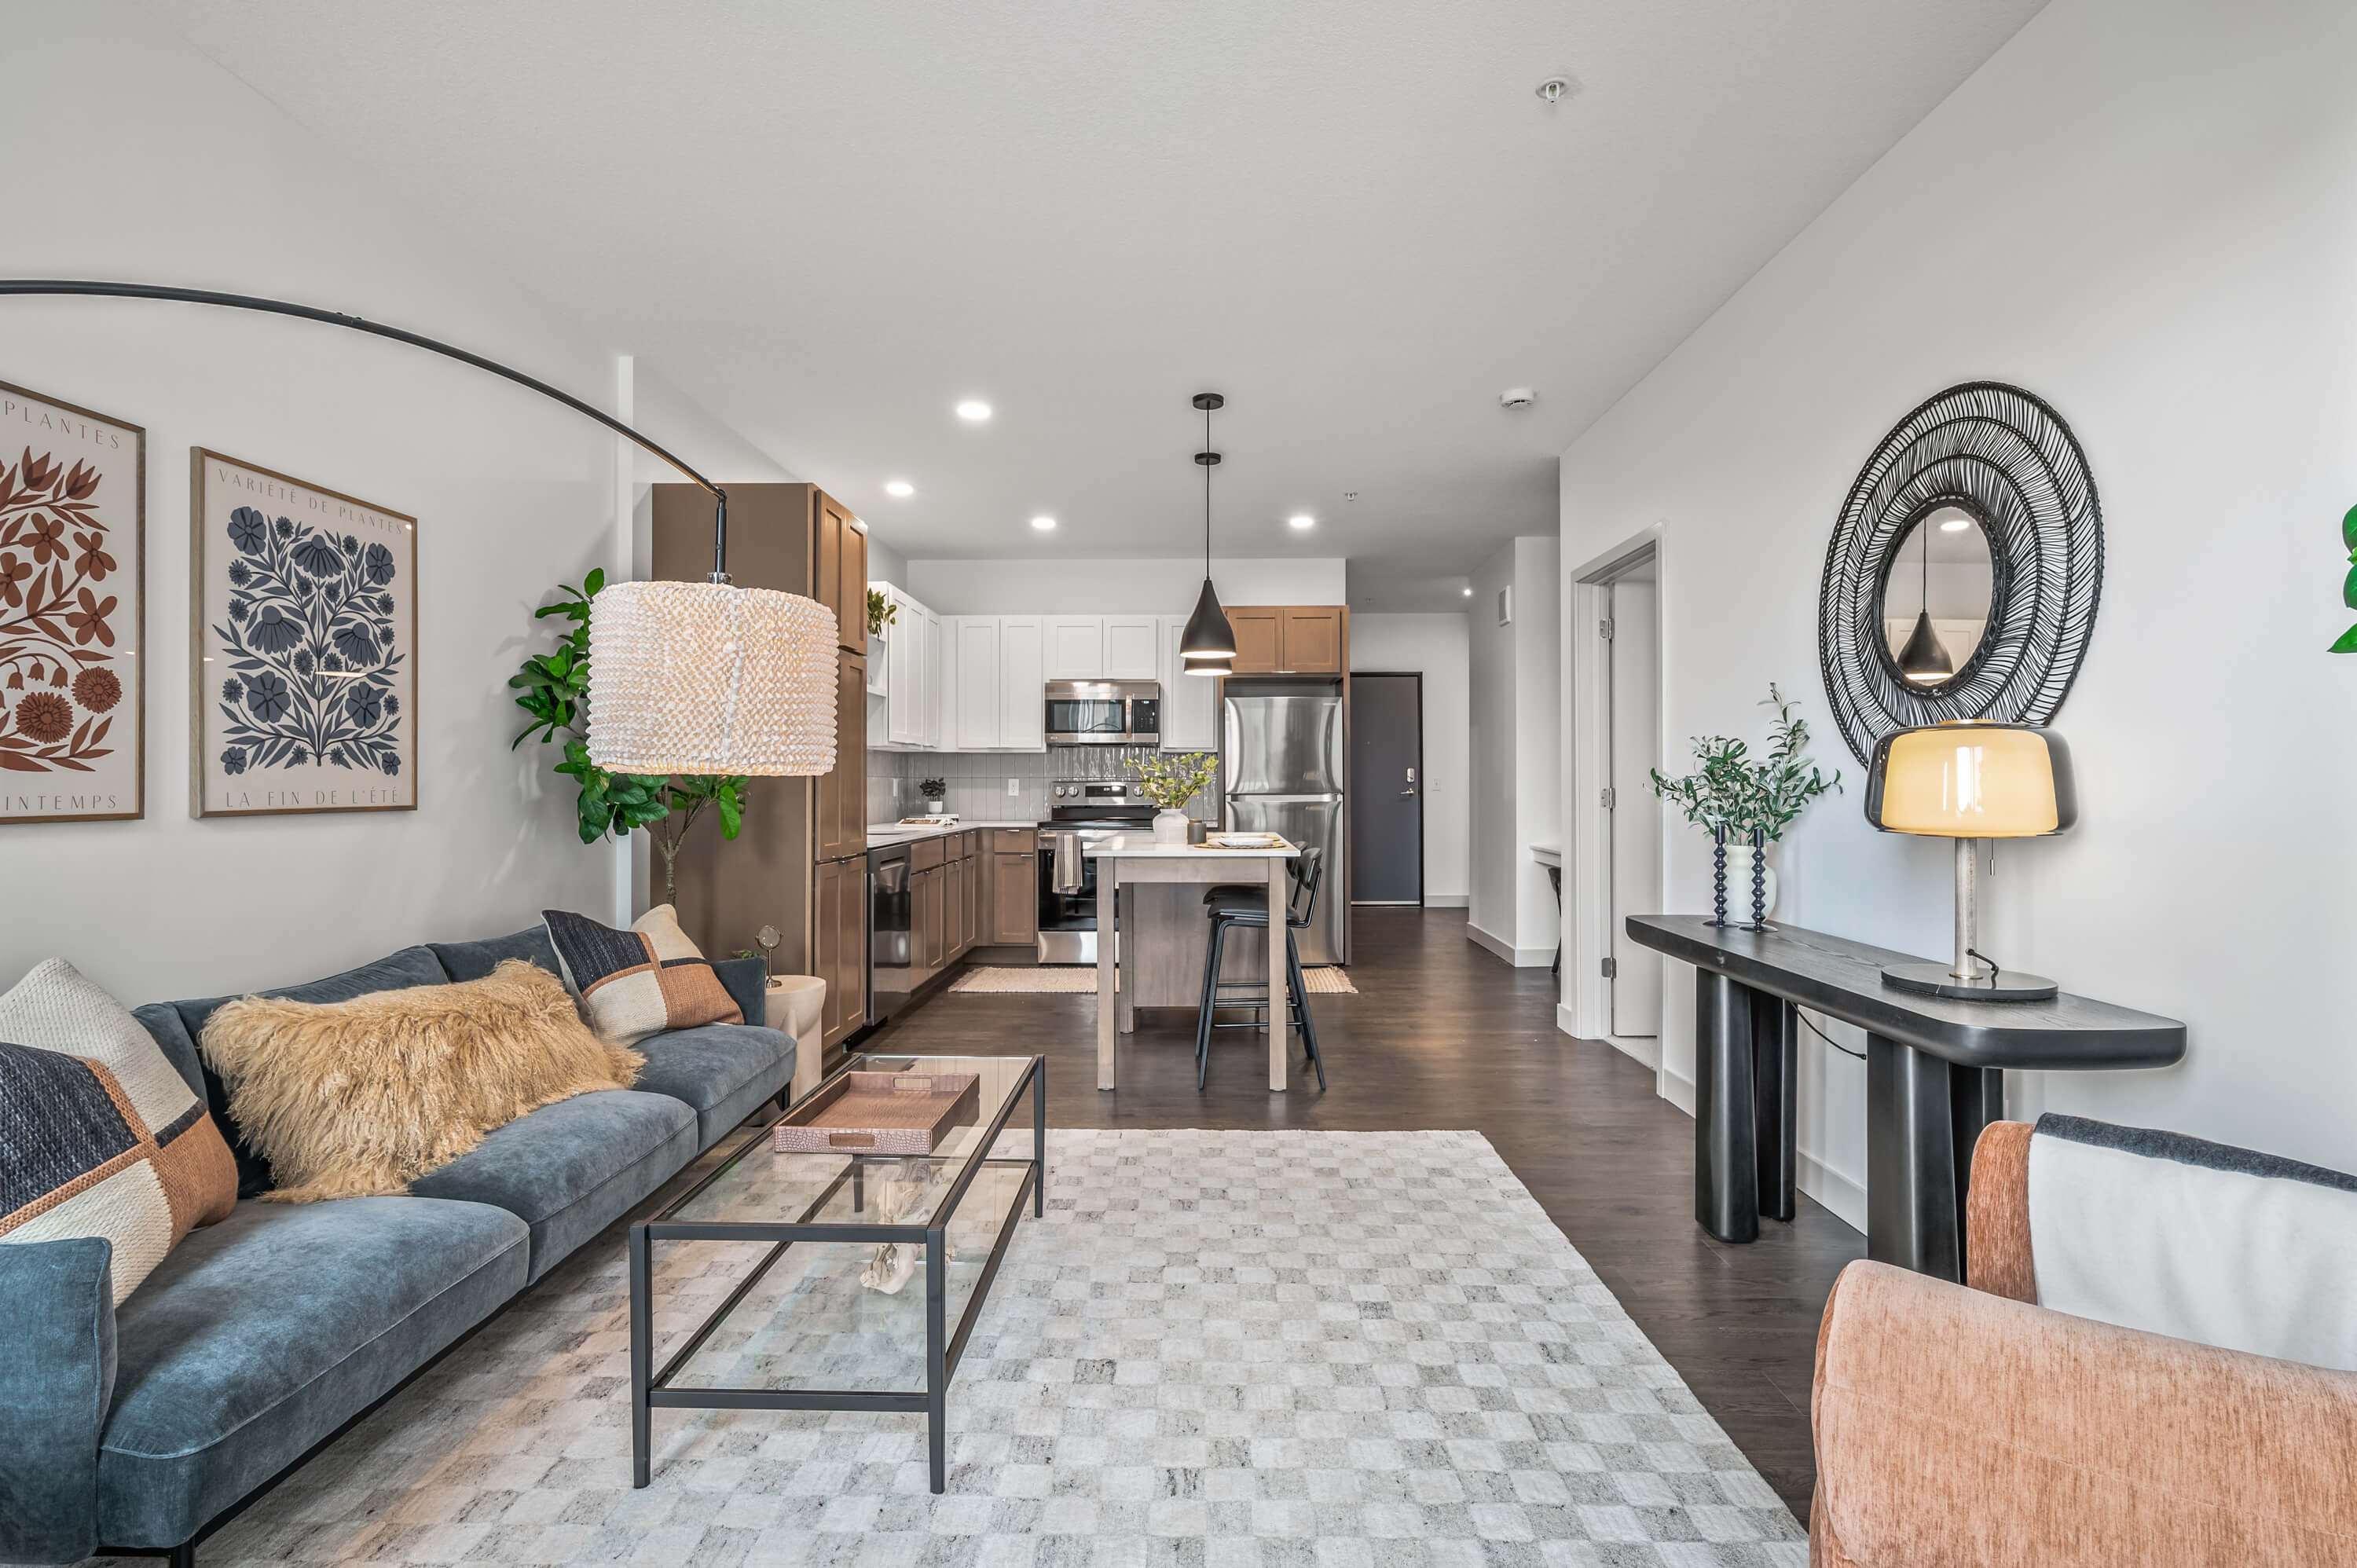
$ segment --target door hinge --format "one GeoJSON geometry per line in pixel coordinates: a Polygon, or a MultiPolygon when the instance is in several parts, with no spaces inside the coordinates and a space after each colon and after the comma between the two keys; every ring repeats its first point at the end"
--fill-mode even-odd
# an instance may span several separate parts
{"type": "Polygon", "coordinates": [[[1601,972],[1603,977],[1609,979],[1617,978],[1617,959],[1613,957],[1606,957],[1601,960],[1601,972]]]}
{"type": "Polygon", "coordinates": [[[1600,792],[1600,802],[1602,809],[1609,811],[1616,810],[1617,797],[1615,789],[1607,786],[1600,792]]]}
{"type": "Polygon", "coordinates": [[[1599,619],[1598,625],[1598,636],[1605,640],[1611,640],[1614,635],[1614,621],[1609,618],[1599,619]]]}

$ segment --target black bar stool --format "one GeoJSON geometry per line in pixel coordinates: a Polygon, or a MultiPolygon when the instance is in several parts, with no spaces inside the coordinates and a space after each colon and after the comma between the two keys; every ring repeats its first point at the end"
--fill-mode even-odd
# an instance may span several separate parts
{"type": "MultiPolygon", "coordinates": [[[[1268,988],[1257,982],[1220,980],[1225,940],[1230,930],[1266,930],[1269,919],[1267,888],[1229,884],[1212,887],[1204,897],[1211,921],[1199,1018],[1197,1047],[1199,1090],[1205,1086],[1211,1031],[1216,1027],[1259,1027],[1254,1024],[1214,1024],[1214,1011],[1220,1005],[1269,1008],[1268,988]],[[1228,992],[1253,993],[1225,997],[1228,992]]],[[[1312,847],[1303,850],[1289,869],[1294,884],[1286,912],[1287,966],[1291,993],[1290,1024],[1301,1031],[1308,1060],[1315,1069],[1321,1090],[1327,1086],[1294,933],[1308,927],[1313,918],[1322,876],[1322,848],[1312,847]]]]}

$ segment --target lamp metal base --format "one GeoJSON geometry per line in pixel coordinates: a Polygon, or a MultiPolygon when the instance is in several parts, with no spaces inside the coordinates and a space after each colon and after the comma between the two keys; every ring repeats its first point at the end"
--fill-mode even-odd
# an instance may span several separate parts
{"type": "Polygon", "coordinates": [[[2000,971],[1992,976],[1969,980],[1954,975],[1949,964],[1934,961],[1886,965],[1881,972],[1883,983],[1895,988],[1952,999],[2002,1002],[2029,1002],[2051,999],[2059,993],[2059,984],[2050,978],[2020,972],[2000,971]]]}

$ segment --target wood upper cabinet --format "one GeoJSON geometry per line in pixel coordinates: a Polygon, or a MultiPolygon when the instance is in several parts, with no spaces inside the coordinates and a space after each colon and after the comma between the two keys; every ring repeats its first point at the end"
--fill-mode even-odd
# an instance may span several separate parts
{"type": "Polygon", "coordinates": [[[866,639],[866,540],[848,510],[812,486],[813,564],[812,596],[837,613],[840,647],[865,652],[866,639]]]}
{"type": "Polygon", "coordinates": [[[1340,606],[1306,606],[1302,607],[1226,607],[1226,613],[1236,639],[1237,654],[1232,671],[1239,674],[1343,674],[1348,663],[1348,609],[1340,606]]]}
{"type": "Polygon", "coordinates": [[[991,896],[987,940],[999,945],[1030,945],[1037,938],[1038,899],[1037,888],[1038,854],[1035,849],[1018,853],[997,851],[992,854],[991,896]]]}
{"type": "Polygon", "coordinates": [[[820,861],[865,854],[866,849],[866,659],[860,655],[838,650],[836,767],[814,781],[814,855],[820,861]]]}

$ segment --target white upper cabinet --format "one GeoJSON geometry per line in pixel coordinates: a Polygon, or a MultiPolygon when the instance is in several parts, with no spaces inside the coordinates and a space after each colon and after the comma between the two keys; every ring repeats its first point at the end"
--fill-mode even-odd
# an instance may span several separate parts
{"type": "Polygon", "coordinates": [[[1186,617],[1158,617],[1160,659],[1158,679],[1162,691],[1160,748],[1167,751],[1204,751],[1216,749],[1217,695],[1220,683],[1218,677],[1187,674],[1179,651],[1186,617]]]}
{"type": "Polygon", "coordinates": [[[1042,617],[1008,617],[997,618],[1000,708],[998,730],[1002,748],[1044,752],[1045,625],[1042,617]]]}
{"type": "Polygon", "coordinates": [[[1121,681],[1159,681],[1157,618],[1150,616],[1105,617],[1103,623],[1103,679],[1121,681]]]}
{"type": "Polygon", "coordinates": [[[943,743],[950,749],[963,751],[998,748],[1002,744],[1002,627],[996,618],[964,617],[950,619],[952,657],[945,679],[944,709],[947,730],[943,743]]]}
{"type": "Polygon", "coordinates": [[[1046,681],[1105,679],[1104,618],[1060,616],[1044,618],[1046,681]]]}

